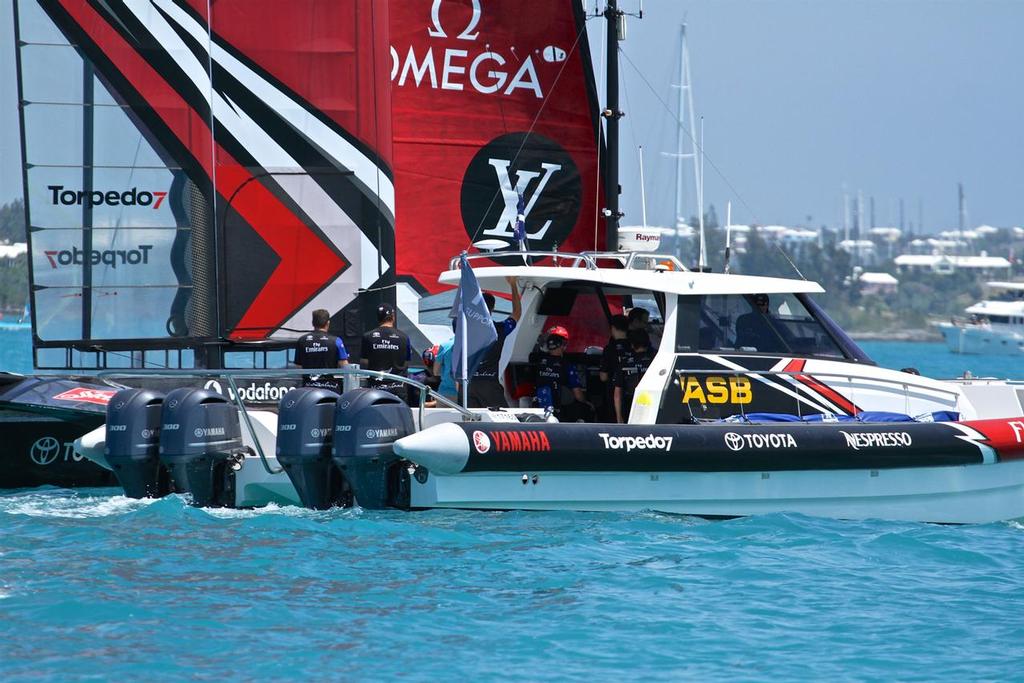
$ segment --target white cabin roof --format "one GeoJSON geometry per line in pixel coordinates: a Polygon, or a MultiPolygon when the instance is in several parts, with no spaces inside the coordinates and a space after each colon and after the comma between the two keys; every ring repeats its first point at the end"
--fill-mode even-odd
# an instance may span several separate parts
{"type": "Polygon", "coordinates": [[[1005,281],[990,281],[985,283],[985,286],[991,289],[995,289],[1007,291],[1024,291],[1024,281],[1019,282],[1005,281]]]}
{"type": "Polygon", "coordinates": [[[983,301],[964,309],[967,313],[971,314],[993,316],[1024,316],[1024,301],[983,301]]]}
{"type": "Polygon", "coordinates": [[[934,267],[940,265],[946,265],[963,268],[1010,268],[1011,264],[1006,258],[1000,257],[978,256],[934,255],[921,255],[905,254],[895,257],[894,262],[897,266],[920,267],[934,267]]]}
{"type": "Polygon", "coordinates": [[[23,242],[16,242],[11,244],[0,244],[0,258],[14,258],[27,253],[27,243],[23,242]]]}
{"type": "Polygon", "coordinates": [[[883,272],[865,272],[860,275],[859,281],[866,284],[893,285],[897,285],[900,281],[891,274],[883,272]]]}
{"type": "MultiPolygon", "coordinates": [[[[570,281],[592,282],[611,286],[682,295],[816,293],[826,291],[814,281],[731,274],[683,271],[662,271],[629,269],[539,266],[474,266],[474,272],[482,289],[499,292],[509,292],[506,277],[512,277],[542,285],[570,281]]],[[[443,271],[438,280],[441,284],[457,285],[460,279],[460,270],[443,271]]]]}

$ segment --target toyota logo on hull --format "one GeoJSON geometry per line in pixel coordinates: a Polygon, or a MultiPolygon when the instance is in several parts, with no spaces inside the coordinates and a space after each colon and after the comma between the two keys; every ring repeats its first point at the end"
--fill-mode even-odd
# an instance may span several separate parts
{"type": "Polygon", "coordinates": [[[151,206],[154,210],[159,209],[167,194],[167,191],[156,191],[138,190],[137,186],[124,191],[111,190],[107,191],[97,190],[87,191],[66,189],[61,185],[51,185],[47,188],[52,192],[51,201],[53,205],[94,207],[99,206],[151,206]]]}

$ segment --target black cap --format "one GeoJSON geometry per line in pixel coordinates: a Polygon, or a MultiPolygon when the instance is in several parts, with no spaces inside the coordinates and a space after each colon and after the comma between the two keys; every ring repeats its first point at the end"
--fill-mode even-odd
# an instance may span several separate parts
{"type": "Polygon", "coordinates": [[[765,304],[769,304],[769,298],[767,294],[762,293],[754,295],[753,299],[755,304],[758,305],[765,304]]]}
{"type": "Polygon", "coordinates": [[[389,304],[384,303],[377,307],[377,316],[378,322],[383,322],[395,316],[395,309],[389,304]]]}

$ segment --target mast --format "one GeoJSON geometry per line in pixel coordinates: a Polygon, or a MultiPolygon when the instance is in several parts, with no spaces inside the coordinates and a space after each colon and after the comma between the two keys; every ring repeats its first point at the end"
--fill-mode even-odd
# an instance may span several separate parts
{"type": "Polygon", "coordinates": [[[618,9],[618,0],[608,0],[604,15],[607,21],[607,105],[602,114],[606,120],[607,151],[606,174],[606,204],[604,212],[607,222],[607,244],[618,244],[619,219],[623,216],[619,209],[619,120],[624,114],[619,109],[619,94],[618,43],[624,37],[620,35],[620,27],[624,29],[623,12],[618,9]]]}
{"type": "MultiPolygon", "coordinates": [[[[94,108],[95,103],[93,65],[88,59],[82,59],[83,73],[82,134],[83,147],[82,154],[82,184],[84,196],[91,196],[94,189],[94,147],[95,131],[94,108]]],[[[82,324],[81,331],[82,339],[92,338],[93,266],[91,258],[82,258],[82,324]]],[[[83,254],[93,254],[93,210],[92,203],[82,201],[82,243],[83,254]]]]}
{"type": "Polygon", "coordinates": [[[695,196],[699,194],[700,178],[699,164],[694,137],[695,131],[695,119],[690,67],[690,59],[686,33],[686,23],[680,25],[680,53],[678,90],[676,151],[674,155],[676,160],[675,185],[675,233],[676,237],[675,250],[679,251],[679,230],[681,226],[688,225],[688,219],[685,214],[683,181],[685,160],[689,159],[692,165],[692,170],[695,187],[695,196]]]}

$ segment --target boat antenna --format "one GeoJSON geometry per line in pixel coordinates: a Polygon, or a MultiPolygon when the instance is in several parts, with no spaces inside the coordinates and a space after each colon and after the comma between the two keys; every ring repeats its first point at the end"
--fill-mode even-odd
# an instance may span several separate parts
{"type": "Polygon", "coordinates": [[[731,200],[727,201],[726,212],[726,244],[724,258],[724,273],[727,274],[730,272],[730,259],[731,237],[731,200]]]}
{"type": "Polygon", "coordinates": [[[643,152],[643,145],[638,145],[639,159],[640,190],[641,194],[642,224],[645,230],[647,227],[647,218],[646,199],[644,173],[643,152]]]}
{"type": "Polygon", "coordinates": [[[698,205],[699,239],[699,247],[698,270],[702,272],[706,269],[707,264],[705,234],[704,215],[704,117],[700,116],[700,121],[699,144],[699,154],[700,162],[699,166],[698,205]]]}

